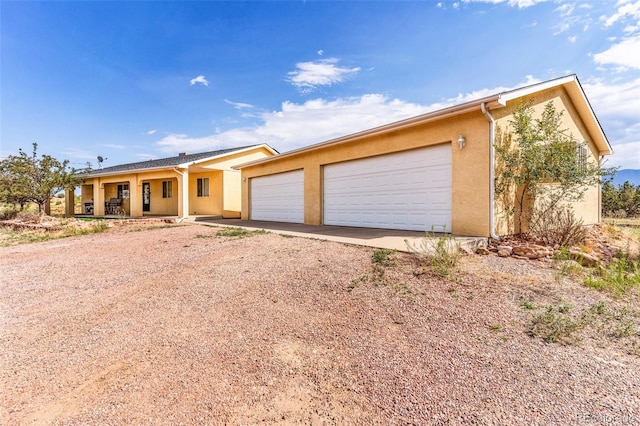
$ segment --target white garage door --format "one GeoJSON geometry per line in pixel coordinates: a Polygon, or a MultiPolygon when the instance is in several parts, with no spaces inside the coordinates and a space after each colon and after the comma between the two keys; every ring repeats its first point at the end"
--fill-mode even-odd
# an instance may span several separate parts
{"type": "Polygon", "coordinates": [[[324,166],[324,224],[332,225],[427,231],[451,231],[451,148],[450,144],[431,147],[324,166]]]}
{"type": "Polygon", "coordinates": [[[297,170],[295,171],[260,177],[252,178],[250,192],[250,207],[251,209],[250,216],[252,220],[259,220],[300,223],[304,223],[304,175],[303,170],[297,170]]]}

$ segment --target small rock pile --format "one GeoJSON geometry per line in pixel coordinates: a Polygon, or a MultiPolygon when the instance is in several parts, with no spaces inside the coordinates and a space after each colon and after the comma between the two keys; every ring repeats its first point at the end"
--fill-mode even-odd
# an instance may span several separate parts
{"type": "MultiPolygon", "coordinates": [[[[625,251],[625,245],[629,244],[626,239],[606,224],[597,224],[587,228],[586,237],[582,245],[570,247],[566,254],[569,259],[573,260],[586,267],[594,267],[603,263],[607,263],[621,251],[625,251]]],[[[509,257],[517,259],[547,261],[560,253],[560,247],[544,245],[513,237],[508,237],[501,240],[491,240],[488,247],[480,247],[476,249],[476,254],[485,255],[494,254],[500,257],[509,257]]]]}
{"type": "Polygon", "coordinates": [[[553,257],[554,252],[554,248],[528,242],[523,240],[512,239],[501,241],[492,241],[488,247],[481,247],[476,250],[476,254],[487,255],[493,253],[497,254],[500,257],[511,257],[523,260],[542,260],[553,257]]]}

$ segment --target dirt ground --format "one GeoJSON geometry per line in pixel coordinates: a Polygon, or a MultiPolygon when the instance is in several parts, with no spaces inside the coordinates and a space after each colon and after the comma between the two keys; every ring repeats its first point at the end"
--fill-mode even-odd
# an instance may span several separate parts
{"type": "Polygon", "coordinates": [[[637,294],[618,301],[569,279],[558,282],[548,262],[505,259],[494,256],[466,256],[452,279],[440,279],[408,254],[395,253],[389,265],[372,264],[373,249],[315,240],[260,233],[242,238],[217,236],[217,228],[194,224],[139,228],[124,226],[110,232],[0,248],[0,421],[6,425],[55,424],[67,425],[138,424],[294,424],[549,425],[640,424],[640,357],[634,344],[639,320],[637,294]],[[630,318],[632,332],[623,339],[607,339],[601,328],[585,329],[570,344],[548,343],[529,334],[532,318],[553,306],[568,306],[579,315],[598,302],[630,318]]]}

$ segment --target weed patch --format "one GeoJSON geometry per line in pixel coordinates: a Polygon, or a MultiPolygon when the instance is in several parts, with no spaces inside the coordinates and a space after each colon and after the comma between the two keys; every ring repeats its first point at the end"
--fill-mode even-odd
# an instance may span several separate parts
{"type": "Polygon", "coordinates": [[[528,331],[531,336],[540,338],[548,343],[572,344],[584,337],[588,337],[601,342],[607,342],[626,349],[629,354],[640,355],[640,325],[638,321],[640,317],[640,312],[633,311],[626,307],[610,307],[603,300],[575,312],[572,305],[561,300],[557,304],[544,307],[544,311],[533,316],[528,331]]]}
{"type": "Polygon", "coordinates": [[[529,310],[533,310],[536,308],[533,302],[532,302],[528,300],[521,300],[520,305],[523,308],[529,310]]]}
{"type": "Polygon", "coordinates": [[[563,246],[554,255],[552,261],[552,266],[554,273],[554,279],[558,284],[562,284],[567,277],[571,275],[576,275],[580,273],[582,269],[580,265],[572,259],[569,248],[563,246]]]}
{"type": "Polygon", "coordinates": [[[593,288],[609,294],[615,298],[619,298],[631,290],[640,287],[640,260],[633,261],[626,255],[622,255],[612,260],[608,266],[598,269],[587,277],[584,283],[587,287],[593,288]]]}
{"type": "Polygon", "coordinates": [[[243,228],[231,227],[230,228],[226,228],[218,230],[216,234],[217,237],[229,237],[242,238],[249,237],[257,235],[267,234],[269,232],[263,229],[257,230],[248,230],[243,228]]]}
{"type": "Polygon", "coordinates": [[[53,231],[42,229],[31,229],[13,230],[6,228],[0,228],[0,245],[5,247],[14,245],[23,244],[34,243],[70,237],[100,233],[104,232],[109,228],[108,224],[102,221],[100,221],[90,226],[83,226],[81,227],[68,225],[57,231],[53,231]]]}
{"type": "Polygon", "coordinates": [[[451,234],[444,233],[442,236],[437,236],[433,231],[430,233],[426,233],[425,237],[421,239],[419,243],[411,243],[405,239],[408,251],[414,255],[422,262],[429,264],[431,268],[436,274],[442,278],[449,278],[457,266],[461,257],[460,249],[460,245],[451,234]]]}
{"type": "Polygon", "coordinates": [[[548,343],[559,343],[566,344],[573,343],[575,339],[574,333],[581,328],[582,324],[569,316],[567,305],[563,305],[557,306],[549,305],[543,313],[534,316],[529,331],[532,336],[541,338],[548,343]]]}
{"type": "Polygon", "coordinates": [[[390,266],[395,263],[395,262],[392,256],[395,252],[395,250],[389,249],[375,249],[372,255],[372,263],[377,264],[384,266],[390,266]]]}

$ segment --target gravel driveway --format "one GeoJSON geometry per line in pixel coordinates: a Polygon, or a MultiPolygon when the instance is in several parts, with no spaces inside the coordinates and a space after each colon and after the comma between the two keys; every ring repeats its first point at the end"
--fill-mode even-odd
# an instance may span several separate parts
{"type": "Polygon", "coordinates": [[[640,357],[592,344],[552,345],[527,335],[524,325],[527,313],[518,305],[518,295],[543,293],[552,284],[551,271],[531,272],[529,262],[494,258],[498,264],[490,267],[476,255],[464,259],[466,271],[447,282],[423,270],[409,255],[396,254],[396,262],[381,273],[372,268],[372,249],[265,233],[244,238],[217,237],[217,229],[197,224],[133,231],[128,227],[105,233],[0,249],[1,420],[3,424],[404,424],[444,425],[465,424],[497,425],[640,424],[640,357]]]}

